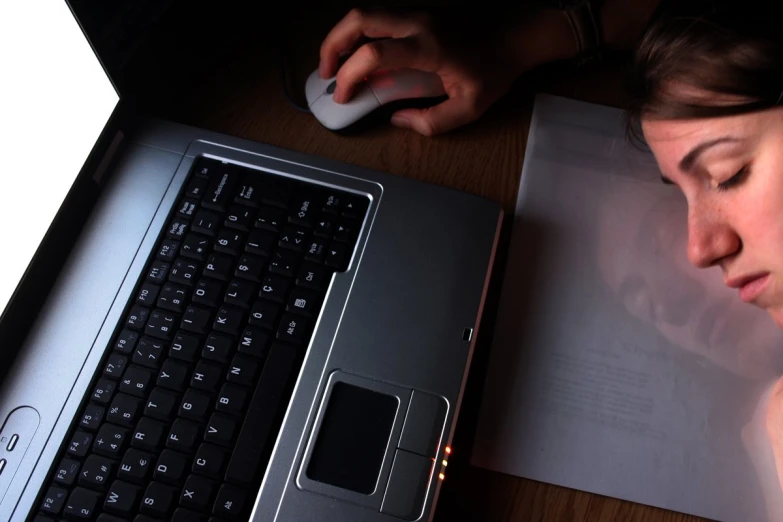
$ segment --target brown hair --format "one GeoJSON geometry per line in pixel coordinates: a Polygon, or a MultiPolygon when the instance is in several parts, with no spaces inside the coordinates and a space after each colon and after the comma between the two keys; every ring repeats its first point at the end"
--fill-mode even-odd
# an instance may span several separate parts
{"type": "Polygon", "coordinates": [[[637,48],[630,75],[631,105],[628,114],[628,129],[631,137],[644,142],[641,132],[641,118],[662,119],[681,119],[708,118],[748,113],[771,108],[780,103],[783,86],[783,13],[780,0],[708,1],[675,1],[671,7],[663,6],[650,23],[637,48]]]}

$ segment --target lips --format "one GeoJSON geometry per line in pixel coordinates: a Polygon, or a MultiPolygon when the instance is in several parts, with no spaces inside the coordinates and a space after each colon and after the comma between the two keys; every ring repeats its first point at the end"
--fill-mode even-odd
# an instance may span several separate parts
{"type": "Polygon", "coordinates": [[[740,298],[743,301],[749,303],[754,301],[759,297],[766,287],[769,280],[769,273],[759,273],[726,280],[725,282],[728,287],[738,289],[740,298]]]}

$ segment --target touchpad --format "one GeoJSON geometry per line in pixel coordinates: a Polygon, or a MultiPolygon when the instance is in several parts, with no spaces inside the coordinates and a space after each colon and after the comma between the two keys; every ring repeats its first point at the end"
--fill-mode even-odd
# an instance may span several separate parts
{"type": "Polygon", "coordinates": [[[338,381],[333,387],[306,473],[309,479],[368,495],[374,493],[389,442],[399,403],[397,397],[338,381]]]}

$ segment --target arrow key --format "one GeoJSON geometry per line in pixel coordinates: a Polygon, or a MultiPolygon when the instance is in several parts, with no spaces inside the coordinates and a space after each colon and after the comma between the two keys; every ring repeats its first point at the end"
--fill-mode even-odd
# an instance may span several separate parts
{"type": "Polygon", "coordinates": [[[346,270],[349,258],[347,245],[339,243],[332,243],[326,253],[325,264],[340,270],[346,270]]]}

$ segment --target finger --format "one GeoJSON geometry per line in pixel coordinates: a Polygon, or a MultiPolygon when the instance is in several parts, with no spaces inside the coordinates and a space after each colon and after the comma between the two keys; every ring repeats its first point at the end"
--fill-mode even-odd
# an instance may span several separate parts
{"type": "Polygon", "coordinates": [[[423,135],[428,136],[445,133],[474,121],[480,116],[465,99],[449,99],[439,104],[425,109],[405,109],[395,112],[391,121],[395,126],[411,129],[423,135]]]}
{"type": "Polygon", "coordinates": [[[321,45],[320,53],[319,73],[323,79],[331,77],[337,72],[339,55],[352,50],[361,37],[378,38],[393,38],[404,37],[414,33],[418,27],[418,19],[411,17],[404,17],[382,12],[371,12],[355,9],[345,16],[328,34],[321,45]]]}
{"type": "Polygon", "coordinates": [[[340,68],[337,74],[335,91],[333,97],[336,102],[343,103],[349,100],[357,86],[361,82],[368,76],[380,69],[413,68],[429,71],[434,70],[436,59],[432,51],[425,51],[418,37],[409,37],[381,40],[368,43],[359,48],[340,68]]]}

